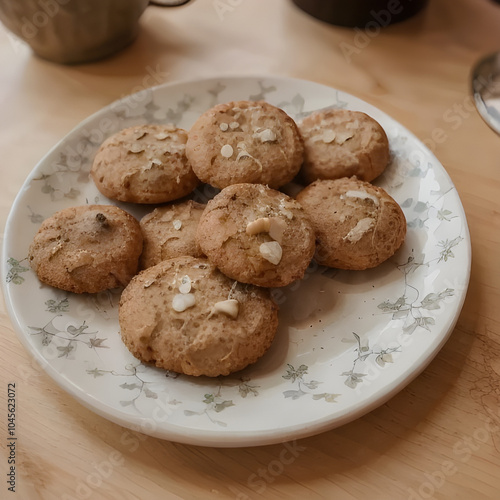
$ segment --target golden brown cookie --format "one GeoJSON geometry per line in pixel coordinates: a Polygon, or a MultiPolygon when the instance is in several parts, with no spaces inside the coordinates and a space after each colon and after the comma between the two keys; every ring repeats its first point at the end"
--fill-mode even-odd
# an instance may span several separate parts
{"type": "Polygon", "coordinates": [[[218,188],[222,188],[239,183],[261,183],[277,188],[291,181],[298,172],[303,160],[303,144],[297,127],[293,119],[280,109],[265,102],[236,101],[217,105],[201,115],[189,132],[186,148],[186,154],[196,174],[202,181],[218,188]]]}
{"type": "Polygon", "coordinates": [[[364,181],[371,181],[381,174],[389,163],[390,155],[388,139],[384,130],[378,122],[365,113],[341,109],[333,109],[313,113],[299,122],[299,129],[304,140],[305,156],[304,162],[301,172],[301,177],[308,184],[317,179],[334,179],[355,176],[364,181]]]}
{"type": "Polygon", "coordinates": [[[140,268],[145,269],[171,258],[188,255],[198,257],[203,255],[199,246],[196,241],[196,229],[205,205],[189,200],[184,202],[171,204],[156,208],[141,219],[140,223],[144,239],[144,246],[140,261],[140,268]]]}
{"type": "Polygon", "coordinates": [[[226,188],[209,201],[198,226],[197,239],[204,254],[226,275],[241,282],[267,287],[280,287],[302,278],[313,256],[315,247],[314,231],[303,209],[295,200],[280,192],[259,184],[236,184],[226,188]]]}
{"type": "Polygon", "coordinates": [[[185,146],[187,139],[187,131],[168,125],[137,125],[123,130],[108,138],[100,147],[95,157],[91,170],[91,176],[100,192],[109,198],[121,201],[147,204],[162,203],[178,199],[192,192],[199,183],[185,155],[185,146]]]}
{"type": "Polygon", "coordinates": [[[119,319],[122,339],[132,354],[142,361],[153,363],[158,367],[189,375],[216,377],[238,371],[259,359],[271,345],[277,329],[278,322],[277,307],[270,297],[269,291],[249,285],[242,285],[226,277],[205,259],[186,256],[164,261],[136,275],[122,294],[119,310],[119,319]]]}
{"type": "Polygon", "coordinates": [[[318,180],[308,186],[297,195],[297,200],[303,206],[311,221],[316,233],[318,247],[315,257],[316,261],[323,265],[342,269],[359,270],[375,267],[392,256],[403,243],[406,232],[406,222],[405,217],[398,203],[383,189],[353,178],[345,178],[336,180],[318,180]]]}
{"type": "Polygon", "coordinates": [[[63,209],[45,220],[40,227],[29,249],[29,262],[41,281],[52,286],[75,293],[94,293],[108,289],[125,286],[137,271],[139,256],[142,250],[142,236],[139,224],[131,215],[118,207],[107,205],[88,205],[63,209]]]}

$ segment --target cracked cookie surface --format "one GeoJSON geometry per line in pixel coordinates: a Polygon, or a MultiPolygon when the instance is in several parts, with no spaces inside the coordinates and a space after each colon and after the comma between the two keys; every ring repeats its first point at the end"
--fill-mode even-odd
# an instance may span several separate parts
{"type": "Polygon", "coordinates": [[[198,226],[197,239],[204,254],[226,275],[239,281],[265,287],[280,287],[302,278],[313,256],[315,247],[314,231],[304,210],[296,201],[283,193],[259,184],[237,184],[226,188],[209,201],[198,226]]]}
{"type": "Polygon", "coordinates": [[[304,208],[310,219],[315,231],[317,240],[317,250],[314,258],[319,264],[340,269],[359,270],[375,267],[391,257],[403,243],[406,233],[406,219],[398,203],[384,190],[369,183],[360,181],[354,177],[335,180],[318,180],[305,188],[296,196],[297,200],[304,208]]]}
{"type": "Polygon", "coordinates": [[[144,248],[140,260],[140,269],[145,269],[167,259],[186,255],[201,257],[203,254],[196,240],[196,229],[205,205],[189,200],[181,203],[175,203],[155,208],[152,212],[144,216],[140,221],[141,228],[144,239],[144,248]]]}
{"type": "Polygon", "coordinates": [[[91,171],[91,176],[100,192],[111,199],[127,202],[150,204],[167,202],[178,199],[192,192],[199,183],[187,159],[185,152],[187,134],[185,130],[169,125],[139,125],[122,130],[108,138],[100,147],[94,159],[91,171]]]}
{"type": "Polygon", "coordinates": [[[275,336],[278,324],[278,307],[271,298],[269,290],[239,283],[225,276],[206,259],[187,256],[167,260],[145,270],[134,277],[123,293],[120,301],[119,318],[122,339],[133,355],[142,361],[152,363],[161,368],[189,375],[214,377],[238,371],[255,362],[269,349],[275,336]]]}
{"type": "Polygon", "coordinates": [[[41,281],[52,286],[75,293],[96,293],[107,289],[125,286],[137,271],[139,256],[142,250],[143,240],[139,224],[134,217],[118,207],[107,205],[87,205],[63,209],[43,221],[29,248],[29,263],[41,281]]]}
{"type": "Polygon", "coordinates": [[[364,181],[371,181],[380,175],[389,163],[390,155],[388,138],[384,130],[378,122],[365,113],[342,109],[333,109],[313,113],[299,123],[300,132],[304,140],[305,156],[300,175],[307,184],[319,179],[335,179],[354,176],[364,181]]]}
{"type": "Polygon", "coordinates": [[[303,160],[303,144],[296,124],[293,119],[280,109],[265,102],[237,101],[217,105],[201,115],[190,130],[186,147],[186,154],[197,176],[204,182],[221,189],[230,185],[240,183],[259,183],[266,184],[273,188],[277,188],[291,181],[298,172],[303,160]]]}

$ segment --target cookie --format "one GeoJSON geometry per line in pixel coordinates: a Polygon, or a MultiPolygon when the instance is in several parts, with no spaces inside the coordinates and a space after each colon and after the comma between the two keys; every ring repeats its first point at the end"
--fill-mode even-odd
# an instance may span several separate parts
{"type": "Polygon", "coordinates": [[[240,183],[259,183],[266,184],[273,188],[277,188],[291,181],[297,175],[303,160],[303,145],[296,123],[283,111],[265,102],[236,101],[218,105],[210,109],[200,116],[189,132],[186,148],[186,153],[196,175],[204,182],[221,189],[230,185],[240,183]]]}
{"type": "Polygon", "coordinates": [[[389,143],[385,132],[378,122],[365,113],[341,109],[334,109],[316,112],[303,119],[299,126],[300,131],[304,141],[305,157],[301,173],[302,179],[308,184],[317,179],[335,179],[354,176],[364,181],[371,181],[380,175],[389,163],[390,158],[389,143]]]}
{"type": "Polygon", "coordinates": [[[226,277],[204,258],[184,256],[162,262],[136,275],[121,295],[119,310],[119,320],[123,342],[136,358],[165,369],[189,375],[214,377],[238,371],[259,359],[270,347],[278,327],[278,308],[271,298],[268,290],[238,283],[226,277]]]}
{"type": "Polygon", "coordinates": [[[236,184],[226,188],[209,201],[198,225],[197,239],[204,254],[226,275],[241,282],[267,287],[282,287],[302,277],[312,258],[315,248],[314,231],[303,209],[295,200],[280,192],[259,184],[236,184]]]}
{"type": "Polygon", "coordinates": [[[189,200],[181,203],[167,205],[156,208],[141,219],[140,223],[144,241],[143,252],[140,259],[140,269],[145,269],[171,258],[188,255],[198,257],[203,255],[199,246],[196,241],[196,232],[198,223],[205,205],[189,200]]]}
{"type": "Polygon", "coordinates": [[[113,288],[126,286],[137,270],[139,257],[142,250],[143,241],[139,223],[129,214],[118,207],[107,205],[89,205],[66,208],[56,213],[42,223],[29,249],[29,262],[41,281],[49,285],[68,291],[78,293],[94,293],[113,288]]]}
{"type": "Polygon", "coordinates": [[[350,270],[362,270],[375,267],[391,257],[403,243],[406,233],[406,222],[405,217],[398,203],[383,189],[353,178],[334,180],[317,180],[298,194],[297,199],[308,215],[316,232],[318,246],[315,258],[318,263],[326,266],[350,270]]]}
{"type": "Polygon", "coordinates": [[[100,192],[111,199],[127,202],[150,204],[158,204],[178,199],[192,192],[199,183],[185,155],[185,146],[187,139],[187,131],[168,125],[137,125],[123,130],[108,138],[100,147],[94,159],[91,169],[91,176],[100,192]]]}

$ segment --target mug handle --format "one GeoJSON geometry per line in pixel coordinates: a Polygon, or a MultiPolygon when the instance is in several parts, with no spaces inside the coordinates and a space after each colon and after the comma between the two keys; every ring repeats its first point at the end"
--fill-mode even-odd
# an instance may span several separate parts
{"type": "Polygon", "coordinates": [[[175,7],[184,5],[190,2],[192,0],[150,0],[150,4],[158,6],[167,7],[175,7]]]}

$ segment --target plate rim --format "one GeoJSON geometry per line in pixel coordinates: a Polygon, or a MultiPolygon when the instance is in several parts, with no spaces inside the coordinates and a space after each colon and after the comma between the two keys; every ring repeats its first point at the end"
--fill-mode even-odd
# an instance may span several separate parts
{"type": "MultiPolygon", "coordinates": [[[[223,75],[219,77],[191,78],[177,80],[149,87],[139,92],[149,91],[153,94],[159,90],[189,84],[206,84],[210,82],[226,82],[273,81],[287,84],[291,82],[298,85],[312,85],[339,92],[374,109],[398,125],[399,129],[416,142],[427,157],[432,158],[455,192],[462,223],[466,249],[467,265],[463,275],[464,283],[457,301],[454,304],[455,314],[448,318],[440,333],[440,341],[431,343],[420,355],[418,362],[414,362],[401,373],[391,382],[364,397],[359,403],[332,419],[331,414],[311,421],[286,427],[284,431],[278,432],[274,429],[243,431],[239,430],[199,429],[181,426],[168,421],[169,430],[162,428],[145,433],[153,437],[191,445],[219,447],[236,447],[269,445],[307,437],[328,431],[353,421],[381,406],[397,394],[419,376],[432,361],[447,342],[457,323],[465,301],[470,281],[472,260],[472,248],[468,224],[463,204],[455,185],[447,171],[431,150],[414,134],[398,121],[379,108],[355,95],[319,82],[280,75],[258,75],[223,75]]],[[[98,406],[103,403],[83,390],[76,390],[73,383],[61,375],[57,371],[27,339],[17,312],[14,308],[9,288],[6,281],[6,262],[13,219],[18,210],[23,194],[29,187],[38,170],[53,153],[59,149],[64,142],[87,124],[138,93],[136,92],[117,99],[99,109],[80,122],[56,142],[33,167],[15,196],[6,221],[2,246],[2,256],[3,264],[0,268],[4,300],[9,318],[21,343],[42,370],[63,390],[85,407],[97,415],[124,427],[141,432],[146,431],[136,428],[149,419],[145,416],[133,416],[127,413],[127,420],[119,415],[115,408],[108,407],[109,413],[98,406]]]]}

